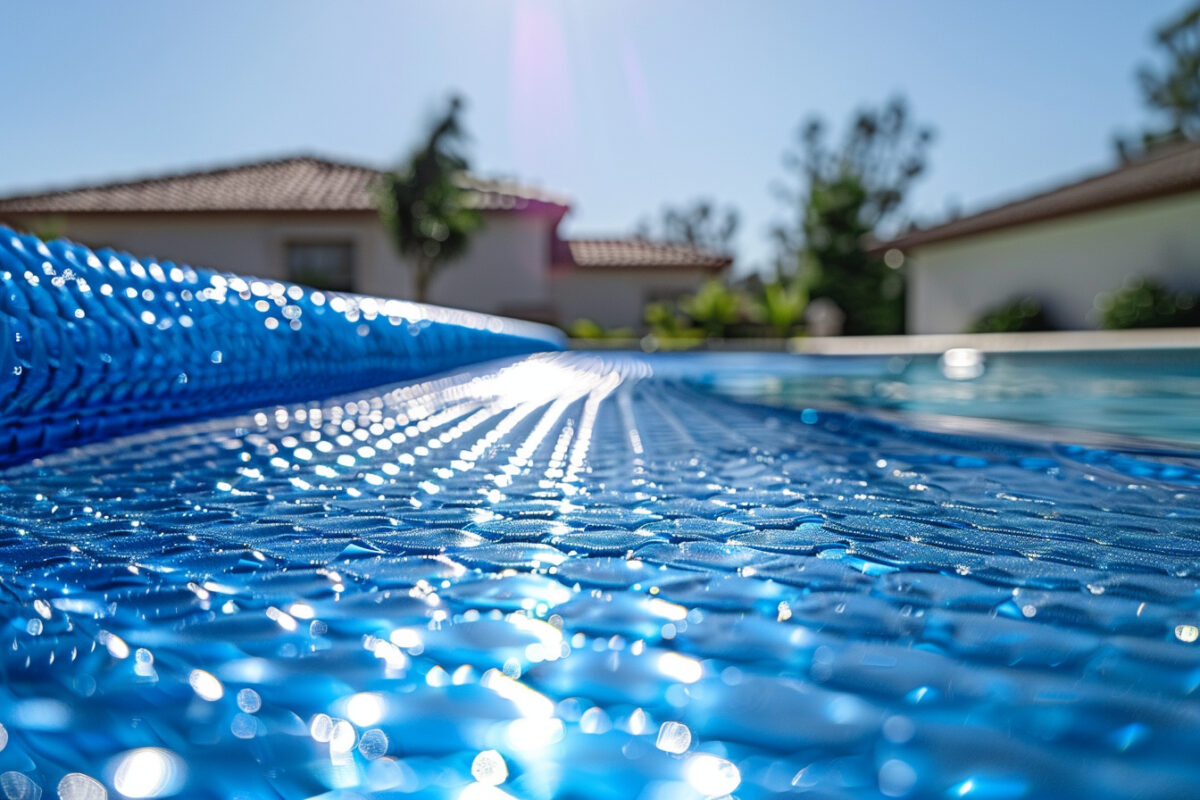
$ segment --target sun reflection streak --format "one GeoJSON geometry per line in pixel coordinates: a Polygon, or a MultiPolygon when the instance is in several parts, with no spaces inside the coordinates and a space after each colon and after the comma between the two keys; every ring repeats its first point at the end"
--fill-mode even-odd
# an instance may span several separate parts
{"type": "Polygon", "coordinates": [[[694,683],[700,680],[703,674],[703,665],[695,659],[673,652],[665,652],[658,657],[657,665],[660,672],[673,679],[682,683],[694,683]]]}
{"type": "Polygon", "coordinates": [[[496,669],[489,669],[481,679],[480,684],[513,703],[526,719],[548,719],[552,717],[555,703],[549,698],[517,680],[510,678],[496,669]]]}
{"type": "Polygon", "coordinates": [[[585,404],[568,462],[564,483],[575,483],[585,464],[598,414],[603,400],[619,386],[622,379],[617,372],[609,372],[603,379],[589,394],[585,404]]]}

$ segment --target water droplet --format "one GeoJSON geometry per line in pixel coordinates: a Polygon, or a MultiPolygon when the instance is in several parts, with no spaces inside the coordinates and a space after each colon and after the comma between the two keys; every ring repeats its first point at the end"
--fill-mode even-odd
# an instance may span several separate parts
{"type": "Polygon", "coordinates": [[[60,800],[107,800],[107,792],[103,784],[91,777],[82,773],[72,772],[63,777],[57,788],[60,800]]]}
{"type": "Polygon", "coordinates": [[[487,750],[476,754],[471,766],[471,774],[479,783],[492,786],[497,786],[505,782],[508,776],[507,764],[501,754],[494,750],[487,750]]]}
{"type": "Polygon", "coordinates": [[[686,752],[691,745],[692,738],[690,729],[682,723],[667,721],[660,726],[656,743],[658,749],[668,753],[679,754],[686,752]]]}

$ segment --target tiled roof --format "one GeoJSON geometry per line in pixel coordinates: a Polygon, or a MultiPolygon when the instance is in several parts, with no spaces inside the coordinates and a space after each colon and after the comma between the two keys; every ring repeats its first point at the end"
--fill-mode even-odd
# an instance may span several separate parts
{"type": "Polygon", "coordinates": [[[904,249],[1126,204],[1153,199],[1177,193],[1200,190],[1200,143],[1188,143],[1167,147],[1098,175],[926,229],[912,231],[872,249],[898,248],[904,249]]]}
{"type": "MultiPolygon", "coordinates": [[[[375,208],[370,185],[382,172],[371,168],[302,155],[217,169],[170,174],[146,179],[0,198],[0,214],[53,214],[162,212],[371,211],[375,208]]],[[[565,211],[569,202],[564,198],[510,182],[486,180],[463,175],[461,185],[473,191],[478,209],[486,211],[518,210],[541,207],[565,211]]]]}
{"type": "Polygon", "coordinates": [[[655,243],[640,239],[574,239],[565,242],[573,266],[584,269],[663,268],[689,269],[722,270],[730,266],[733,260],[728,256],[684,245],[655,243]]]}

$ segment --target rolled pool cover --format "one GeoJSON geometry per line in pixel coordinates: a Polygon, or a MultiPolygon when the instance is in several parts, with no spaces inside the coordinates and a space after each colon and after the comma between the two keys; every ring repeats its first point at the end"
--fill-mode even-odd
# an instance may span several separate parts
{"type": "Polygon", "coordinates": [[[49,242],[0,226],[0,432],[0,467],[71,446],[181,420],[198,419],[268,404],[315,399],[494,359],[563,348],[566,338],[551,326],[396,300],[320,291],[285,282],[235,276],[58,240],[49,242]]]}

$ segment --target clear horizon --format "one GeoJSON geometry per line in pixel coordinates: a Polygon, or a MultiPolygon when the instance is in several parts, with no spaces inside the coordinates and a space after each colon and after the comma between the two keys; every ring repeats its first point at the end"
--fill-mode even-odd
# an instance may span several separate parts
{"type": "Polygon", "coordinates": [[[1133,75],[1139,64],[1153,61],[1152,30],[1184,7],[1176,0],[984,6],[943,1],[901,6],[857,0],[831,8],[812,3],[610,2],[456,0],[440,4],[365,2],[343,7],[309,2],[211,3],[192,7],[140,1],[72,7],[70,18],[32,2],[7,7],[10,35],[0,58],[7,80],[0,93],[9,120],[0,128],[0,193],[7,194],[305,153],[385,166],[404,154],[451,91],[464,95],[474,172],[508,177],[571,196],[575,204],[563,227],[568,236],[628,234],[642,217],[702,196],[739,208],[743,219],[737,242],[741,269],[763,265],[772,253],[766,230],[786,214],[769,187],[785,177],[781,159],[802,119],[817,112],[839,131],[854,108],[904,93],[916,119],[937,129],[928,172],[912,194],[910,212],[923,222],[939,221],[952,206],[967,212],[1110,166],[1115,133],[1134,133],[1147,118],[1133,75]]]}

